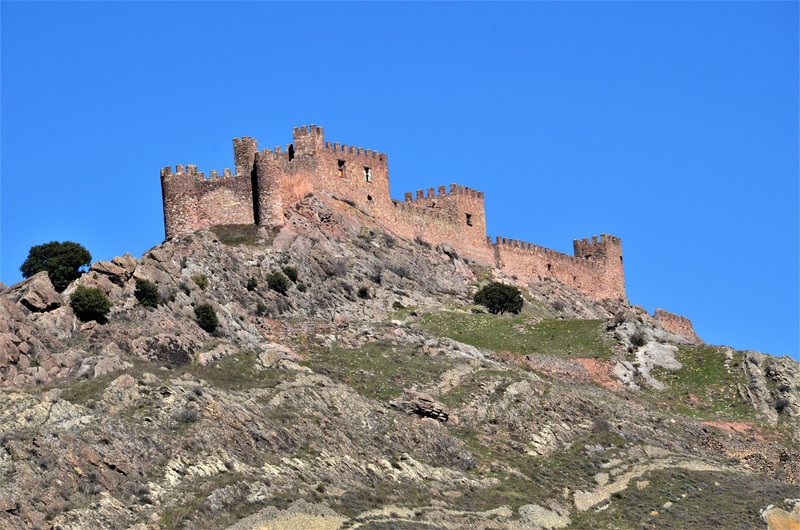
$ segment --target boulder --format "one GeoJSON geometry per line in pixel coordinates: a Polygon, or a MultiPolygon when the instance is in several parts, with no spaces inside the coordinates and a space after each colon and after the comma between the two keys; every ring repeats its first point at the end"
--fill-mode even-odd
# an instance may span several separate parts
{"type": "Polygon", "coordinates": [[[398,399],[389,402],[390,406],[404,412],[426,418],[432,418],[443,423],[448,422],[449,414],[444,405],[438,402],[431,396],[427,394],[413,390],[405,389],[402,397],[398,399]]]}
{"type": "Polygon", "coordinates": [[[133,256],[127,253],[122,256],[118,256],[112,259],[112,263],[117,266],[125,270],[128,274],[132,274],[137,266],[138,262],[133,256]]]}
{"type": "Polygon", "coordinates": [[[107,276],[114,284],[121,285],[127,280],[131,273],[130,273],[124,268],[110,261],[100,261],[93,264],[90,269],[91,272],[95,272],[107,276]]]}
{"type": "Polygon", "coordinates": [[[7,294],[13,296],[16,301],[28,309],[35,312],[44,312],[51,311],[63,305],[64,301],[62,295],[57,292],[53,286],[46,271],[42,271],[10,288],[7,294]]]}
{"type": "Polygon", "coordinates": [[[111,355],[113,356],[101,357],[96,363],[94,367],[94,376],[97,377],[124,370],[127,363],[124,363],[120,357],[111,355]]]}
{"type": "Polygon", "coordinates": [[[263,351],[258,354],[258,361],[262,368],[268,368],[278,366],[283,361],[289,361],[295,363],[303,360],[302,356],[299,355],[289,348],[280,344],[274,343],[270,343],[263,347],[263,351]]]}

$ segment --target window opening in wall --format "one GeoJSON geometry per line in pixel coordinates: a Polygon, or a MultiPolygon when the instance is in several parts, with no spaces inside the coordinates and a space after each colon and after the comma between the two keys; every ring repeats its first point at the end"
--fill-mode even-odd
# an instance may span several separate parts
{"type": "Polygon", "coordinates": [[[473,225],[472,220],[472,214],[468,213],[466,213],[466,223],[468,226],[472,226],[473,225]]]}
{"type": "Polygon", "coordinates": [[[372,180],[371,169],[368,167],[364,167],[364,177],[366,182],[372,182],[372,180]]]}
{"type": "Polygon", "coordinates": [[[551,271],[552,265],[548,263],[547,266],[547,270],[550,271],[551,271]]]}
{"type": "Polygon", "coordinates": [[[620,263],[623,263],[623,258],[624,257],[620,256],[620,263]]]}
{"type": "Polygon", "coordinates": [[[337,173],[339,177],[344,177],[345,167],[345,161],[343,160],[337,160],[338,169],[338,173],[337,173]]]}
{"type": "Polygon", "coordinates": [[[288,158],[290,161],[293,160],[294,156],[294,149],[293,144],[289,144],[287,150],[288,154],[288,158]]]}
{"type": "Polygon", "coordinates": [[[373,200],[371,195],[368,195],[367,198],[368,202],[372,202],[372,200],[373,200]]]}
{"type": "Polygon", "coordinates": [[[574,283],[577,279],[576,276],[573,276],[573,281],[574,283]]]}

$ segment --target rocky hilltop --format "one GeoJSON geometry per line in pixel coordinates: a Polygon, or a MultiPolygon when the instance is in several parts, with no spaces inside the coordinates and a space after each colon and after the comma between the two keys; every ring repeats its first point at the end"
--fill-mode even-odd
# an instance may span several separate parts
{"type": "Polygon", "coordinates": [[[271,231],[251,226],[218,226],[159,245],[137,259],[128,255],[95,264],[63,293],[57,293],[43,272],[0,293],[0,528],[136,528],[325,528],[701,529],[798,528],[800,516],[800,365],[791,359],[695,343],[694,338],[671,333],[638,306],[596,302],[553,280],[522,286],[526,303],[520,315],[491,316],[472,304],[472,294],[487,281],[517,282],[492,268],[476,266],[447,247],[398,238],[354,206],[334,199],[310,196],[288,211],[283,229],[271,231]],[[100,287],[114,304],[106,322],[80,322],[67,301],[79,285],[100,287]],[[154,309],[139,306],[133,292],[137,277],[156,283],[163,303],[154,309]],[[194,308],[206,302],[214,308],[220,325],[210,334],[197,325],[194,308]],[[269,275],[289,267],[297,270],[284,293],[269,287],[269,275]]]}

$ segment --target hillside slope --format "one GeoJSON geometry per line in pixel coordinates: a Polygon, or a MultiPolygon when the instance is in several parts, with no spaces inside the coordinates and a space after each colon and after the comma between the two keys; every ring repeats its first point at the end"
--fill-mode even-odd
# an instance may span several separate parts
{"type": "Polygon", "coordinates": [[[285,228],[271,232],[248,226],[218,227],[159,245],[137,259],[127,256],[96,264],[62,294],[54,292],[45,272],[0,293],[0,528],[581,528],[760,528],[800,518],[800,428],[800,366],[792,360],[694,343],[664,330],[640,307],[596,303],[555,281],[525,287],[526,306],[520,315],[492,316],[470,303],[477,286],[493,278],[512,283],[492,269],[468,263],[450,249],[396,238],[362,212],[341,201],[309,196],[288,214],[285,228]],[[66,300],[78,285],[98,286],[108,293],[114,305],[106,323],[77,321],[66,300]],[[154,310],[138,306],[133,293],[136,277],[156,282],[164,303],[154,310]],[[210,335],[196,324],[193,306],[204,303],[213,305],[221,324],[210,335]],[[298,272],[284,295],[269,288],[269,275],[290,266],[298,272]]]}

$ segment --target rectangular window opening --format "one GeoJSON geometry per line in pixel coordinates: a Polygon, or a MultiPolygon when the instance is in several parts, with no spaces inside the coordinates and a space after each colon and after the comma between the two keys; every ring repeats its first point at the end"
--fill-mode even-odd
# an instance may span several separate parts
{"type": "Polygon", "coordinates": [[[337,160],[338,171],[337,173],[339,177],[344,177],[345,173],[345,161],[343,160],[337,160]]]}
{"type": "Polygon", "coordinates": [[[472,220],[472,214],[468,213],[466,213],[466,223],[468,226],[472,226],[473,225],[472,220]]]}
{"type": "Polygon", "coordinates": [[[372,180],[371,169],[368,167],[364,167],[364,177],[366,182],[372,182],[372,180]]]}

